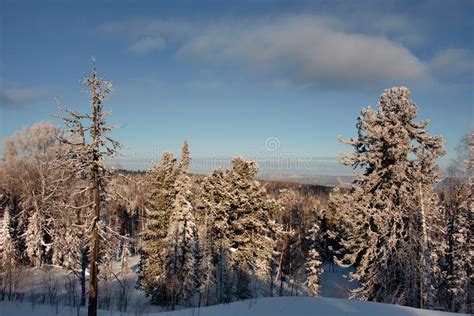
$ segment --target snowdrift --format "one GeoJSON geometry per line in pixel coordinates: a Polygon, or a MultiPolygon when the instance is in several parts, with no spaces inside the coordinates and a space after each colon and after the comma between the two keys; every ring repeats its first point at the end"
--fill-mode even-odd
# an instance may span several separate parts
{"type": "MultiPolygon", "coordinates": [[[[161,316],[254,316],[366,316],[434,316],[463,315],[458,314],[412,308],[402,306],[344,299],[317,297],[319,298],[307,297],[275,297],[271,298],[262,298],[236,302],[228,304],[191,309],[185,309],[172,312],[150,313],[138,313],[134,311],[127,313],[114,312],[102,310],[98,312],[100,316],[120,315],[127,316],[138,315],[161,316]]],[[[67,307],[59,306],[58,310],[52,306],[37,305],[32,308],[29,303],[17,304],[19,303],[0,302],[0,316],[52,316],[56,315],[63,316],[77,315],[76,310],[72,310],[67,307]]],[[[88,311],[84,308],[80,311],[80,315],[86,315],[88,311]]]]}

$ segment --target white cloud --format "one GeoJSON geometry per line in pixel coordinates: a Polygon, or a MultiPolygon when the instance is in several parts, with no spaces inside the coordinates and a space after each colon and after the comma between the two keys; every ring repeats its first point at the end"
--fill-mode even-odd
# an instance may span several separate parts
{"type": "Polygon", "coordinates": [[[212,28],[192,38],[179,49],[179,55],[199,59],[213,64],[240,61],[254,70],[284,74],[290,82],[300,85],[319,86],[363,85],[395,80],[411,82],[424,76],[425,65],[406,49],[384,38],[344,32],[332,29],[328,24],[313,17],[292,17],[265,24],[259,24],[248,27],[241,25],[231,25],[227,27],[212,28]]]}
{"type": "Polygon", "coordinates": [[[447,78],[455,76],[462,76],[467,75],[472,77],[474,73],[474,54],[472,51],[465,49],[447,49],[440,52],[431,60],[430,65],[432,71],[438,76],[447,78]]]}
{"type": "Polygon", "coordinates": [[[152,37],[148,36],[143,38],[142,38],[137,41],[131,46],[129,48],[130,51],[135,53],[138,54],[147,54],[156,51],[160,51],[164,49],[165,47],[165,41],[162,37],[156,36],[152,37]]]}
{"type": "MultiPolygon", "coordinates": [[[[315,16],[304,15],[275,18],[243,19],[226,19],[210,22],[200,21],[194,22],[171,20],[164,21],[148,20],[139,20],[131,21],[126,24],[108,24],[104,29],[112,33],[118,29],[126,30],[133,36],[164,38],[168,44],[172,42],[179,58],[214,66],[241,65],[252,71],[268,74],[295,85],[335,87],[346,86],[357,87],[383,83],[399,82],[408,84],[426,76],[426,65],[405,47],[382,36],[353,33],[341,27],[341,21],[315,16]]],[[[145,48],[147,52],[155,49],[145,48]]]]}
{"type": "Polygon", "coordinates": [[[0,106],[18,106],[27,104],[35,101],[39,98],[43,97],[48,93],[44,89],[24,87],[18,88],[5,88],[0,91],[0,106]]]}

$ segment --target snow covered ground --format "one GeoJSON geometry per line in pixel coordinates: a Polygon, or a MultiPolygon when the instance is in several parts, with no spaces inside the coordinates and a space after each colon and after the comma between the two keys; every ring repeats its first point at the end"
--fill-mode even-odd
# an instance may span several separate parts
{"type": "MultiPolygon", "coordinates": [[[[131,286],[130,292],[128,313],[120,313],[112,302],[112,310],[100,310],[99,316],[140,316],[145,315],[168,316],[258,316],[349,316],[401,316],[462,315],[435,311],[423,310],[395,305],[351,300],[347,299],[350,289],[358,286],[353,282],[349,281],[348,273],[352,270],[339,267],[336,265],[325,263],[321,283],[321,297],[316,298],[310,297],[292,296],[254,299],[227,304],[191,309],[184,309],[172,312],[163,311],[162,307],[150,305],[144,293],[131,286]]],[[[0,316],[70,316],[87,315],[87,308],[78,309],[60,304],[54,304],[48,305],[48,299],[45,305],[31,302],[29,295],[26,295],[23,301],[0,301],[0,316]]],[[[60,280],[67,276],[65,272],[58,268],[53,268],[46,276],[53,276],[53,279],[45,278],[44,272],[40,270],[33,271],[29,277],[33,291],[39,297],[52,281],[60,280]]],[[[130,257],[129,264],[131,284],[136,284],[139,256],[130,257]]],[[[119,262],[114,264],[113,270],[118,272],[120,268],[119,262]]],[[[117,284],[112,284],[113,288],[117,284]]]]}
{"type": "Polygon", "coordinates": [[[320,294],[321,296],[331,298],[348,298],[350,294],[350,291],[358,286],[358,283],[350,280],[349,275],[350,272],[353,272],[354,268],[343,268],[335,264],[331,263],[324,263],[323,267],[324,271],[322,275],[321,280],[320,287],[321,285],[320,294]]]}
{"type": "MultiPolygon", "coordinates": [[[[228,304],[205,307],[198,309],[186,309],[172,312],[150,313],[145,312],[141,313],[132,312],[128,313],[123,313],[107,311],[100,311],[99,316],[116,316],[121,315],[125,316],[140,315],[171,316],[271,316],[328,316],[332,315],[337,316],[435,316],[462,315],[457,314],[417,309],[395,305],[377,303],[333,298],[291,297],[273,297],[242,301],[228,304]]],[[[16,303],[0,302],[0,316],[48,316],[52,315],[69,316],[77,315],[75,310],[65,307],[61,307],[57,310],[51,306],[35,306],[34,311],[28,303],[20,304],[16,303]]],[[[86,315],[86,309],[84,308],[79,315],[86,315]]]]}

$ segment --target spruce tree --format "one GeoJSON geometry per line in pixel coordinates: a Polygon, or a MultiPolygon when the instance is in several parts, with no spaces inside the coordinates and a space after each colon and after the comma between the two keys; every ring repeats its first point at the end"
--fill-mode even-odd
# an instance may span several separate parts
{"type": "MultiPolygon", "coordinates": [[[[164,152],[159,164],[154,166],[147,172],[146,183],[148,190],[148,200],[145,207],[147,219],[145,229],[141,234],[143,241],[140,253],[139,277],[138,281],[140,288],[150,295],[154,304],[171,304],[173,309],[177,301],[192,304],[192,297],[190,293],[196,286],[196,276],[191,280],[182,278],[176,269],[170,269],[170,262],[177,258],[177,253],[171,250],[170,242],[174,245],[183,244],[193,248],[193,260],[197,260],[198,243],[197,236],[197,229],[193,216],[193,209],[190,203],[191,195],[190,191],[191,183],[188,174],[190,159],[188,142],[185,140],[182,148],[181,159],[178,164],[171,152],[164,152]],[[189,228],[192,232],[192,241],[181,239],[181,233],[178,239],[173,239],[171,235],[179,230],[189,232],[189,228]],[[192,282],[183,285],[179,282],[192,282]],[[186,230],[182,227],[185,222],[186,230]]],[[[197,273],[197,263],[193,262],[193,273],[197,273]]],[[[181,256],[175,263],[183,264],[181,256]]]]}
{"type": "Polygon", "coordinates": [[[468,203],[463,203],[453,223],[453,236],[452,234],[453,243],[450,254],[452,257],[452,268],[447,278],[448,291],[451,298],[450,306],[452,311],[469,313],[473,311],[472,302],[473,281],[472,270],[473,272],[472,264],[473,252],[472,247],[473,243],[472,230],[473,224],[472,209],[469,210],[468,203]]]}
{"type": "Polygon", "coordinates": [[[169,224],[174,201],[176,194],[175,190],[176,172],[176,160],[170,152],[165,152],[162,157],[159,164],[152,167],[147,173],[145,182],[148,192],[147,196],[148,198],[145,206],[146,214],[146,222],[144,231],[141,233],[142,245],[139,251],[141,255],[139,267],[139,277],[138,282],[141,289],[151,297],[152,303],[157,304],[164,304],[168,302],[169,296],[167,285],[164,276],[164,252],[166,248],[165,239],[168,233],[169,224]]]}
{"type": "Polygon", "coordinates": [[[187,305],[192,305],[194,296],[196,292],[196,287],[197,279],[196,270],[198,250],[198,239],[196,235],[197,231],[193,214],[193,208],[190,202],[190,179],[186,172],[182,172],[178,177],[175,184],[176,196],[171,213],[168,233],[165,239],[166,250],[165,251],[165,276],[166,282],[171,289],[171,306],[173,311],[177,303],[183,303],[187,305]]]}
{"type": "Polygon", "coordinates": [[[243,299],[253,297],[272,284],[273,263],[276,252],[276,237],[279,227],[274,220],[274,214],[277,202],[269,198],[264,188],[254,178],[258,170],[256,163],[242,158],[235,158],[232,162],[232,166],[230,170],[217,169],[201,183],[197,200],[197,213],[204,227],[202,230],[205,235],[201,236],[200,285],[201,296],[206,304],[213,303],[213,295],[218,303],[229,302],[233,299],[243,299]]]}
{"type": "Polygon", "coordinates": [[[272,208],[264,188],[254,179],[259,169],[255,162],[238,157],[232,160],[232,167],[226,176],[230,185],[228,210],[229,226],[230,231],[229,238],[231,245],[230,259],[233,265],[236,282],[235,296],[239,299],[244,299],[257,296],[258,281],[268,278],[270,274],[270,264],[273,259],[276,240],[272,238],[277,230],[276,223],[271,218],[272,208]]]}
{"type": "Polygon", "coordinates": [[[469,133],[462,140],[457,149],[457,155],[448,169],[446,177],[441,191],[441,195],[445,212],[447,250],[444,259],[443,269],[446,276],[446,292],[443,300],[448,310],[456,312],[473,312],[472,299],[473,294],[472,257],[472,246],[473,242],[472,229],[473,225],[472,206],[472,192],[469,186],[469,165],[470,161],[469,144],[469,133]]]}
{"type": "Polygon", "coordinates": [[[438,168],[435,160],[444,153],[442,138],[427,134],[428,121],[416,122],[417,108],[410,98],[410,92],[406,87],[387,89],[381,96],[376,112],[369,107],[364,109],[357,121],[358,138],[342,141],[355,149],[351,156],[346,155],[342,157],[342,163],[360,169],[362,173],[354,180],[348,193],[340,191],[331,195],[331,202],[336,212],[342,212],[347,236],[342,242],[347,252],[342,261],[347,264],[355,264],[357,269],[352,278],[361,282],[361,287],[354,292],[353,296],[363,299],[429,308],[434,304],[435,290],[437,279],[438,252],[443,252],[443,246],[437,235],[442,229],[439,223],[441,213],[433,187],[438,177],[438,168]]]}
{"type": "Polygon", "coordinates": [[[306,264],[306,271],[307,279],[306,284],[312,296],[318,296],[320,288],[320,277],[323,272],[321,258],[319,254],[318,247],[318,242],[321,238],[320,233],[320,228],[317,222],[315,222],[308,232],[309,234],[308,238],[310,242],[310,247],[306,264]]]}
{"type": "MultiPolygon", "coordinates": [[[[466,202],[466,207],[468,214],[470,230],[469,240],[467,242],[467,248],[471,254],[471,260],[473,256],[472,251],[474,243],[474,234],[472,233],[474,230],[474,128],[470,132],[468,137],[469,155],[467,167],[468,173],[468,181],[470,189],[470,195],[466,202]]],[[[474,311],[474,271],[472,259],[468,268],[469,282],[467,294],[468,299],[466,311],[473,313],[474,311]]]]}
{"type": "Polygon", "coordinates": [[[26,253],[33,265],[37,267],[41,266],[47,251],[45,247],[44,237],[46,233],[44,228],[47,227],[46,220],[39,210],[35,210],[31,216],[30,215],[29,221],[25,235],[26,253]]]}
{"type": "Polygon", "coordinates": [[[189,144],[187,139],[185,139],[182,147],[180,163],[179,164],[181,170],[179,171],[184,172],[189,172],[190,163],[191,161],[189,148],[189,144]]]}
{"type": "Polygon", "coordinates": [[[9,208],[4,210],[3,219],[0,228],[0,281],[2,300],[4,300],[6,295],[10,300],[15,289],[16,283],[16,278],[19,272],[19,264],[20,254],[12,237],[12,231],[9,208]]]}
{"type": "Polygon", "coordinates": [[[208,305],[214,302],[225,303],[231,301],[232,283],[232,279],[230,261],[230,237],[228,209],[229,203],[229,184],[226,180],[226,175],[224,169],[215,169],[211,175],[205,178],[200,187],[197,202],[198,216],[203,218],[203,224],[204,228],[201,237],[201,254],[200,279],[201,291],[205,304],[208,305]]]}
{"type": "Polygon", "coordinates": [[[283,282],[286,281],[291,283],[290,291],[293,296],[293,291],[297,296],[298,290],[298,283],[303,280],[305,267],[305,258],[307,254],[303,249],[303,244],[305,240],[305,231],[304,212],[298,200],[295,192],[291,190],[282,190],[280,193],[280,199],[284,208],[284,212],[282,216],[281,222],[285,229],[285,233],[281,235],[284,239],[280,242],[282,246],[281,253],[279,274],[280,284],[280,295],[283,295],[283,282]]]}

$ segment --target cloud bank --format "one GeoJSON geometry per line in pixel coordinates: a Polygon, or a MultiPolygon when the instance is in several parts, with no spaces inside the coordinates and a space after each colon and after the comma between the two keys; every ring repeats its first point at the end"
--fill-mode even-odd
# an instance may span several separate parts
{"type": "Polygon", "coordinates": [[[240,61],[251,69],[281,73],[293,84],[308,86],[328,86],[369,85],[389,80],[399,80],[414,81],[423,76],[425,70],[423,64],[406,49],[380,37],[352,34],[332,29],[329,24],[311,17],[297,17],[284,19],[273,23],[256,25],[252,28],[235,26],[224,28],[215,28],[194,36],[178,50],[178,55],[193,58],[197,58],[208,63],[224,63],[240,61]]]}
{"type": "Polygon", "coordinates": [[[462,77],[466,76],[471,78],[472,81],[474,74],[474,53],[466,49],[447,49],[438,53],[430,62],[431,69],[437,76],[442,77],[448,78],[457,77],[462,77]]]}
{"type": "Polygon", "coordinates": [[[211,22],[180,20],[138,20],[105,24],[102,29],[106,32],[126,32],[131,40],[129,51],[139,54],[153,54],[169,47],[178,59],[215,67],[242,66],[249,70],[284,79],[289,85],[308,87],[364,87],[376,84],[411,84],[426,78],[434,73],[431,68],[445,69],[458,62],[456,52],[448,52],[438,56],[432,61],[422,61],[398,41],[390,40],[381,33],[353,33],[339,20],[310,15],[299,15],[274,18],[227,19],[215,20],[211,22]]]}

